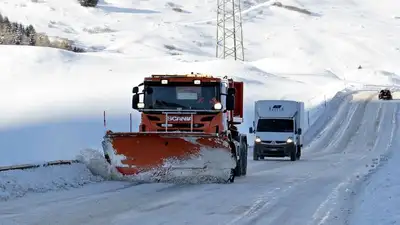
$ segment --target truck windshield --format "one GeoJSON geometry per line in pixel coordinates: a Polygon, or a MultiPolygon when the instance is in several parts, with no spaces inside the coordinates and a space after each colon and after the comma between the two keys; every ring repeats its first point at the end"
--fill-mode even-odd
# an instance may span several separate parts
{"type": "Polygon", "coordinates": [[[144,98],[145,108],[150,109],[184,109],[188,110],[192,109],[201,110],[212,110],[215,103],[220,102],[219,93],[219,86],[212,84],[214,85],[201,86],[195,85],[176,86],[178,85],[171,86],[163,85],[147,85],[147,88],[151,88],[153,92],[150,94],[145,94],[144,98]]]}
{"type": "Polygon", "coordinates": [[[259,119],[258,121],[257,128],[257,132],[293,132],[294,130],[294,124],[293,120],[285,119],[259,119]]]}

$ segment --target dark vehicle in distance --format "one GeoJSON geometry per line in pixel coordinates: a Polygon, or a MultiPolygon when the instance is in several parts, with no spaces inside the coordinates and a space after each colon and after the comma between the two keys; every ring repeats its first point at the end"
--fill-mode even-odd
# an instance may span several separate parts
{"type": "Polygon", "coordinates": [[[391,100],[393,99],[391,91],[388,89],[384,89],[380,91],[379,94],[378,98],[380,99],[387,100],[391,100]]]}

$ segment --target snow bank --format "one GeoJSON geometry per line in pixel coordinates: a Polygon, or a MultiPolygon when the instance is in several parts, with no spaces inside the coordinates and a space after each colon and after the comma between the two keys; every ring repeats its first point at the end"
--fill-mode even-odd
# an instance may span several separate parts
{"type": "Polygon", "coordinates": [[[19,170],[0,172],[0,200],[8,200],[17,197],[25,196],[26,194],[43,192],[64,190],[79,187],[88,184],[98,182],[104,180],[98,176],[94,176],[84,164],[73,164],[71,165],[63,165],[59,166],[43,167],[35,169],[19,170]]]}
{"type": "MultiPolygon", "coordinates": [[[[398,168],[400,161],[400,154],[398,150],[400,142],[396,139],[391,151],[374,160],[373,164],[368,167],[370,169],[368,175],[364,177],[362,187],[354,198],[356,203],[351,213],[350,222],[349,224],[360,225],[358,224],[367,225],[373,225],[377,224],[384,225],[389,225],[398,224],[400,221],[400,208],[398,207],[400,204],[400,171],[398,168]]],[[[398,113],[397,118],[398,116],[397,122],[400,118],[398,113]]]]}
{"type": "MultiPolygon", "coordinates": [[[[327,200],[316,213],[316,215],[325,215],[325,217],[321,217],[321,223],[326,224],[352,224],[357,225],[380,224],[384,225],[389,224],[396,224],[399,218],[397,217],[398,211],[395,206],[399,201],[398,192],[396,188],[399,183],[396,171],[398,171],[397,166],[400,159],[400,155],[397,151],[400,145],[400,141],[396,138],[400,131],[396,125],[400,121],[399,112],[399,106],[394,101],[385,104],[392,104],[393,114],[388,114],[386,119],[377,124],[376,131],[378,137],[372,146],[364,148],[359,151],[369,151],[361,158],[361,162],[366,166],[362,166],[348,174],[346,179],[339,183],[327,200]],[[318,211],[324,212],[323,214],[318,211]]],[[[370,85],[371,90],[379,89],[370,85]]],[[[393,95],[397,97],[398,93],[393,95]]]]}

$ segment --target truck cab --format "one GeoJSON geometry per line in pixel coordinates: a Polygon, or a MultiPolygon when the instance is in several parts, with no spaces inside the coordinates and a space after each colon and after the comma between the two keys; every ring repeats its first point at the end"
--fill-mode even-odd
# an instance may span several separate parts
{"type": "Polygon", "coordinates": [[[300,159],[303,140],[302,130],[303,128],[304,103],[290,100],[260,100],[255,102],[255,118],[253,122],[253,127],[249,127],[249,133],[255,134],[255,138],[253,150],[253,159],[256,160],[262,159],[265,157],[290,157],[291,161],[295,161],[300,159]]]}

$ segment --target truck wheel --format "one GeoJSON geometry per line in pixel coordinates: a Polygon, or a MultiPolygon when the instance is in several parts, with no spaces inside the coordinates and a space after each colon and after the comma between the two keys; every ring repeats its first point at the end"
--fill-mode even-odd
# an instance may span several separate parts
{"type": "Polygon", "coordinates": [[[246,138],[245,136],[241,136],[240,156],[241,166],[241,175],[246,175],[247,171],[247,145],[246,138]]]}
{"type": "Polygon", "coordinates": [[[297,146],[297,150],[296,157],[298,161],[301,157],[301,146],[297,146]]]}
{"type": "Polygon", "coordinates": [[[296,158],[297,154],[296,151],[297,153],[296,148],[295,148],[291,151],[290,156],[290,160],[292,161],[296,161],[297,157],[296,158]]]}
{"type": "MultiPolygon", "coordinates": [[[[239,159],[237,159],[236,147],[234,143],[232,142],[230,142],[230,144],[232,152],[232,156],[236,162],[236,166],[233,170],[234,174],[234,176],[239,176],[237,177],[241,176],[241,169],[242,171],[241,166],[242,168],[241,158],[239,159]]],[[[240,153],[240,148],[239,150],[239,155],[240,153]]]]}
{"type": "Polygon", "coordinates": [[[230,176],[227,181],[227,183],[234,183],[235,177],[235,169],[231,169],[230,176]]]}
{"type": "Polygon", "coordinates": [[[234,183],[234,182],[236,175],[237,168],[239,167],[239,163],[237,159],[235,150],[234,145],[231,141],[230,143],[232,152],[232,157],[234,161],[235,159],[236,163],[236,167],[231,169],[229,179],[228,177],[227,183],[234,183]]]}
{"type": "Polygon", "coordinates": [[[106,160],[109,164],[111,164],[111,160],[108,154],[105,154],[104,156],[106,160]]]}
{"type": "Polygon", "coordinates": [[[240,159],[238,160],[237,161],[237,166],[235,168],[235,176],[239,177],[243,174],[241,174],[242,170],[242,162],[241,162],[242,160],[240,159]]]}

